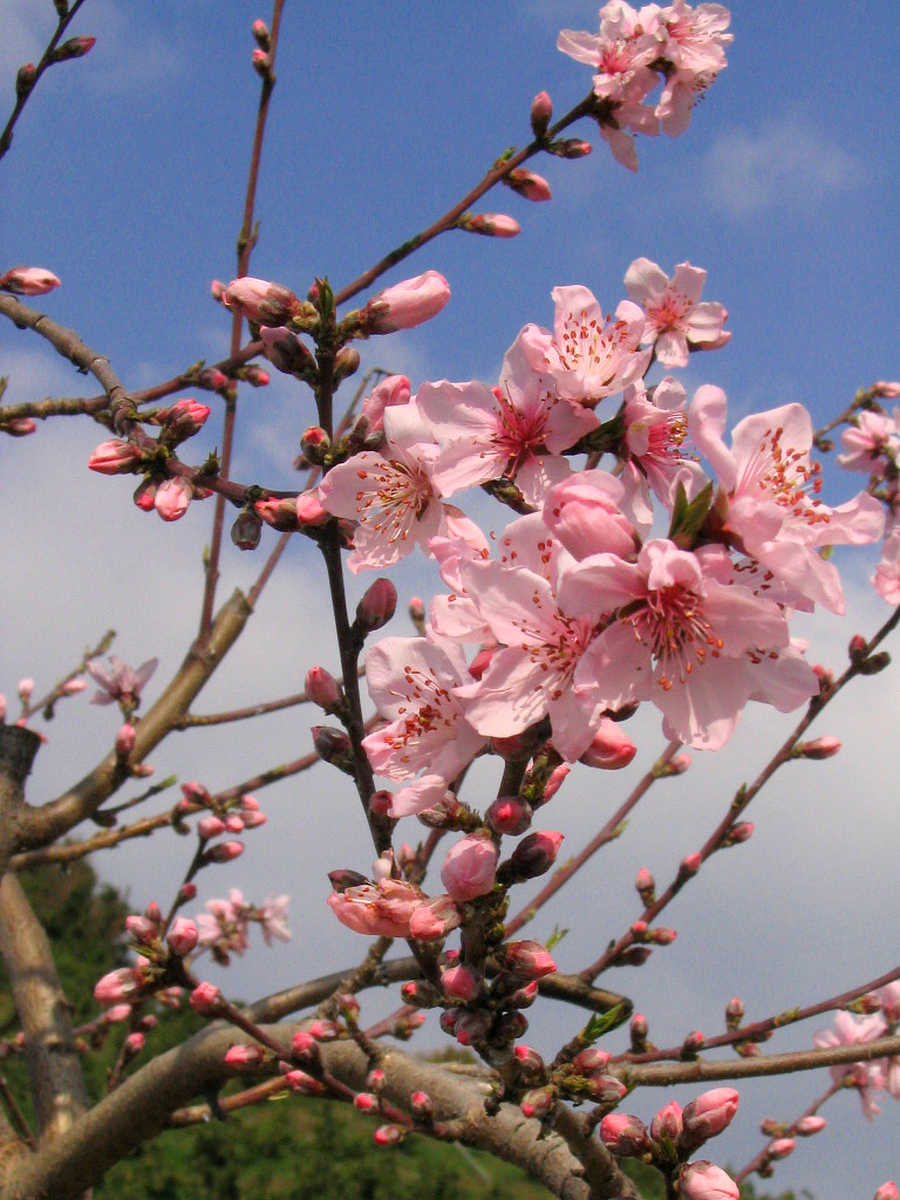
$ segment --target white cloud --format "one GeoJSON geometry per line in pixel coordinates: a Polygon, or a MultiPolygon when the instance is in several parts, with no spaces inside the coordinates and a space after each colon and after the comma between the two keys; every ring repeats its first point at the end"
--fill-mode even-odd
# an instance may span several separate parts
{"type": "Polygon", "coordinates": [[[844,149],[827,133],[802,116],[787,115],[760,127],[758,133],[738,128],[715,139],[702,161],[703,190],[712,203],[732,216],[743,217],[770,209],[788,208],[801,212],[817,209],[825,197],[860,187],[867,179],[865,164],[844,149]]]}

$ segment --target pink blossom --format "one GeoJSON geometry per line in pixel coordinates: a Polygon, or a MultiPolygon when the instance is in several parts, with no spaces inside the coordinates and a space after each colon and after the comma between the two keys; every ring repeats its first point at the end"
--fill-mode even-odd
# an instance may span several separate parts
{"type": "Polygon", "coordinates": [[[542,515],[546,526],[575,558],[581,560],[592,554],[607,552],[624,559],[634,557],[639,543],[634,528],[621,510],[625,492],[622,481],[606,471],[595,469],[577,472],[552,487],[546,494],[542,515]]]}
{"type": "Polygon", "coordinates": [[[683,1127],[683,1109],[677,1102],[671,1101],[657,1112],[651,1123],[650,1132],[653,1139],[657,1141],[667,1140],[673,1143],[677,1142],[681,1135],[683,1127]]]}
{"type": "MultiPolygon", "coordinates": [[[[651,699],[663,713],[665,735],[699,748],[718,749],[730,738],[743,707],[751,697],[782,702],[778,687],[781,682],[754,668],[789,645],[786,618],[775,603],[753,596],[749,590],[719,583],[705,557],[680,550],[665,539],[647,542],[633,565],[610,554],[597,554],[564,571],[559,598],[567,611],[593,613],[595,621],[607,615],[605,629],[591,642],[574,674],[575,688],[585,702],[592,697],[602,707],[616,709],[642,699],[651,699]]],[[[796,680],[796,705],[816,690],[812,671],[796,680]]]]}
{"type": "Polygon", "coordinates": [[[369,691],[379,711],[390,723],[368,735],[362,742],[374,771],[393,779],[410,780],[424,770],[431,782],[424,796],[394,796],[390,815],[397,817],[426,808],[443,796],[448,782],[454,779],[482,747],[487,738],[478,734],[465,717],[462,704],[453,691],[465,678],[465,660],[456,645],[433,638],[385,638],[367,655],[366,674],[369,691]]]}
{"type": "Polygon", "coordinates": [[[367,303],[361,314],[366,334],[385,334],[414,327],[436,315],[443,309],[450,297],[450,287],[443,275],[432,269],[421,275],[403,281],[384,290],[367,303]]]}
{"type": "Polygon", "coordinates": [[[412,913],[409,923],[409,933],[412,938],[425,941],[434,941],[441,940],[451,931],[461,924],[461,917],[458,907],[450,895],[442,895],[423,902],[412,913]]]}
{"type": "Polygon", "coordinates": [[[126,1054],[130,1057],[139,1053],[143,1050],[145,1043],[145,1033],[136,1031],[129,1034],[125,1040],[124,1046],[126,1054]]]}
{"type": "Polygon", "coordinates": [[[727,1173],[713,1163],[706,1161],[696,1161],[682,1167],[679,1176],[681,1195],[686,1200],[739,1200],[740,1190],[737,1185],[727,1173]]]}
{"type": "Polygon", "coordinates": [[[875,590],[887,603],[894,605],[900,605],[900,526],[898,526],[890,537],[886,538],[882,550],[882,555],[872,579],[875,590]]]}
{"type": "Polygon", "coordinates": [[[245,276],[232,280],[226,287],[222,296],[223,303],[228,307],[245,315],[248,319],[265,326],[283,326],[299,311],[301,303],[291,290],[279,284],[257,278],[245,276]]]}
{"type": "Polygon", "coordinates": [[[262,906],[254,912],[254,919],[259,922],[264,941],[268,945],[272,944],[273,939],[285,942],[291,940],[291,933],[287,923],[287,916],[289,901],[289,895],[284,894],[277,896],[271,895],[267,897],[262,906]]]}
{"type": "Polygon", "coordinates": [[[521,232],[521,227],[515,219],[506,214],[498,213],[480,213],[465,215],[459,219],[458,227],[466,231],[492,237],[508,238],[516,236],[521,232]]]}
{"type": "Polygon", "coordinates": [[[657,359],[665,366],[685,367],[689,358],[689,348],[719,348],[731,338],[722,328],[728,313],[719,302],[698,302],[708,273],[685,262],[677,264],[671,281],[656,263],[644,257],[633,260],[626,273],[625,282],[629,296],[643,308],[646,317],[641,344],[654,346],[657,359]]]}
{"type": "Polygon", "coordinates": [[[854,424],[841,433],[841,442],[847,453],[839,455],[837,460],[839,464],[850,470],[862,471],[877,478],[883,478],[890,463],[896,464],[900,458],[900,409],[896,409],[892,419],[885,414],[863,410],[854,417],[854,424]]]}
{"type": "Polygon", "coordinates": [[[688,499],[692,499],[707,483],[705,473],[692,456],[687,456],[683,449],[688,430],[687,416],[683,410],[685,395],[683,386],[671,377],[666,377],[652,389],[652,400],[640,382],[630,385],[625,394],[625,456],[621,477],[625,495],[622,507],[642,534],[649,532],[654,516],[650,495],[651,490],[668,509],[673,507],[675,492],[680,483],[684,488],[688,499]]]}
{"type": "Polygon", "coordinates": [[[55,274],[45,268],[20,266],[10,269],[0,276],[0,288],[14,294],[33,296],[45,294],[60,286],[61,282],[55,274]]]}
{"type": "Polygon", "coordinates": [[[537,980],[557,971],[556,963],[544,946],[536,941],[526,939],[506,943],[503,948],[502,961],[504,969],[523,979],[537,980]]]}
{"type": "Polygon", "coordinates": [[[486,833],[473,833],[461,839],[446,854],[441,871],[441,879],[453,901],[462,902],[473,899],[490,891],[493,887],[499,851],[491,836],[486,833]]]}
{"type": "Polygon", "coordinates": [[[94,997],[100,1003],[106,1005],[117,1004],[122,1001],[136,997],[143,989],[147,978],[144,969],[140,967],[129,967],[116,969],[103,976],[94,987],[94,997]]]}
{"type": "Polygon", "coordinates": [[[897,1200],[900,1195],[897,1185],[892,1179],[879,1186],[872,1200],[897,1200]]]}
{"type": "MultiPolygon", "coordinates": [[[[869,1042],[883,1036],[887,1027],[880,1014],[857,1018],[842,1009],[835,1016],[833,1029],[818,1031],[813,1038],[813,1043],[818,1049],[869,1042]]],[[[875,1063],[858,1062],[847,1064],[837,1064],[830,1067],[831,1076],[835,1082],[852,1080],[852,1086],[857,1088],[865,1115],[871,1120],[880,1110],[872,1093],[883,1084],[883,1080],[879,1066],[875,1063]]]]}
{"type": "Polygon", "coordinates": [[[385,444],[381,452],[365,451],[330,469],[319,490],[321,504],[334,515],[357,522],[353,537],[354,548],[346,563],[352,571],[385,567],[395,563],[438,532],[442,522],[443,512],[430,472],[436,451],[429,428],[413,405],[390,407],[384,411],[385,444]]]}
{"type": "Polygon", "coordinates": [[[199,935],[196,924],[188,918],[177,917],[172,923],[167,936],[167,941],[172,952],[179,957],[183,957],[193,951],[198,943],[199,935]]]}
{"type": "Polygon", "coordinates": [[[166,479],[158,485],[154,498],[154,507],[161,518],[168,522],[176,521],[185,514],[194,496],[194,490],[189,480],[180,476],[176,476],[166,479]]]}
{"type": "Polygon", "coordinates": [[[705,1092],[685,1106],[682,1116],[683,1126],[683,1142],[692,1149],[696,1149],[706,1140],[721,1133],[731,1122],[737,1111],[739,1103],[739,1093],[733,1088],[721,1087],[705,1092]]]}
{"type": "Polygon", "coordinates": [[[328,904],[340,922],[356,932],[363,934],[393,937],[409,937],[410,917],[423,900],[422,892],[413,885],[400,880],[382,879],[376,884],[366,883],[350,887],[340,892],[334,891],[328,898],[328,904]]]}
{"type": "Polygon", "coordinates": [[[884,518],[880,503],[864,491],[838,508],[829,508],[818,497],[821,485],[819,465],[811,462],[812,424],[807,410],[797,403],[746,417],[733,429],[731,450],[722,441],[726,420],[726,396],[718,387],[706,386],[699,388],[688,411],[691,438],[713,466],[728,504],[724,527],[740,544],[745,552],[802,596],[840,614],[845,608],[837,569],[822,558],[819,547],[845,543],[860,545],[876,540],[883,530],[884,518]]]}
{"type": "Polygon", "coordinates": [[[604,398],[621,391],[645,373],[653,351],[639,349],[645,320],[642,310],[631,301],[622,300],[616,309],[615,320],[605,315],[591,292],[581,285],[553,288],[552,297],[556,306],[553,341],[534,355],[531,367],[552,377],[559,395],[592,408],[604,398]]]}
{"type": "Polygon", "coordinates": [[[648,65],[660,55],[655,34],[657,18],[650,8],[642,9],[640,15],[627,2],[607,3],[601,11],[600,33],[594,35],[582,31],[562,30],[557,41],[557,48],[571,57],[597,69],[593,82],[594,94],[599,98],[616,101],[640,102],[657,84],[657,76],[648,65]]]}
{"type": "Polygon", "coordinates": [[[158,658],[148,660],[135,669],[116,656],[108,656],[108,667],[103,667],[99,659],[90,660],[86,667],[88,673],[100,687],[91,699],[92,704],[106,705],[116,701],[135,706],[144,687],[158,665],[158,658]]]}

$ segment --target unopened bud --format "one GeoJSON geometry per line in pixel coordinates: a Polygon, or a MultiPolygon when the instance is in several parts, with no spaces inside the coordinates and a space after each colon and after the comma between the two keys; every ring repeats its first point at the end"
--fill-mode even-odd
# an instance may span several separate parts
{"type": "Polygon", "coordinates": [[[508,871],[513,880],[520,881],[536,877],[546,872],[556,859],[564,835],[558,832],[548,831],[540,831],[529,835],[519,842],[507,864],[508,871]]]}
{"type": "Polygon", "coordinates": [[[321,666],[313,666],[307,672],[305,682],[305,689],[308,698],[327,712],[333,712],[341,702],[341,690],[337,681],[331,673],[321,666]]]}
{"type": "Polygon", "coordinates": [[[495,833],[515,836],[524,832],[531,823],[532,815],[531,806],[524,800],[518,797],[500,797],[491,804],[485,814],[485,821],[495,833]]]}
{"type": "Polygon", "coordinates": [[[271,44],[270,33],[267,25],[262,19],[258,18],[252,23],[252,33],[254,38],[262,50],[269,51],[271,44]]]}
{"type": "Polygon", "coordinates": [[[755,827],[752,822],[739,822],[732,826],[727,832],[723,841],[722,845],[726,847],[732,845],[740,844],[748,840],[752,835],[755,827]]]}
{"type": "Polygon", "coordinates": [[[244,276],[232,280],[225,289],[222,298],[227,307],[239,312],[260,325],[275,327],[285,325],[301,307],[301,302],[291,290],[279,284],[258,278],[244,276]]]}
{"type": "Polygon", "coordinates": [[[683,1131],[678,1148],[690,1154],[710,1138],[719,1134],[731,1123],[739,1104],[739,1093],[730,1087],[711,1089],[686,1105],[683,1111],[683,1131]]]}
{"type": "Polygon", "coordinates": [[[745,1016],[745,1010],[744,1005],[740,997],[735,996],[730,999],[726,1007],[725,1014],[726,1026],[728,1030],[733,1030],[738,1029],[745,1016]]]}
{"type": "Polygon", "coordinates": [[[358,605],[356,611],[356,624],[362,633],[369,633],[380,629],[393,617],[397,602],[397,590],[388,578],[378,578],[368,588],[358,605]]]}
{"type": "Polygon", "coordinates": [[[699,1031],[693,1031],[685,1038],[681,1048],[681,1055],[683,1059],[693,1059],[705,1043],[704,1035],[699,1031]]]}
{"type": "Polygon", "coordinates": [[[415,625],[420,625],[425,621],[426,613],[424,604],[422,598],[418,596],[414,596],[409,599],[408,611],[410,618],[415,625]]]}
{"type": "Polygon", "coordinates": [[[588,1076],[605,1070],[610,1060],[611,1055],[608,1051],[595,1047],[589,1047],[577,1053],[572,1064],[577,1073],[588,1076]]]}
{"type": "Polygon", "coordinates": [[[598,1072],[594,1072],[588,1078],[588,1093],[593,1100],[602,1105],[615,1106],[627,1093],[627,1087],[619,1080],[613,1076],[598,1072]]]}
{"type": "Polygon", "coordinates": [[[522,197],[532,202],[540,202],[549,201],[552,197],[551,189],[547,181],[542,176],[527,170],[519,168],[514,168],[503,177],[503,182],[522,197]]]}
{"type": "Polygon", "coordinates": [[[815,1135],[826,1127],[827,1123],[826,1119],[817,1115],[809,1115],[799,1119],[794,1125],[794,1131],[798,1136],[807,1137],[815,1135]]]}
{"type": "MultiPolygon", "coordinates": [[[[337,1039],[340,1034],[340,1027],[333,1021],[325,1019],[316,1019],[309,1024],[306,1031],[316,1040],[320,1042],[329,1042],[337,1039]]],[[[367,1086],[372,1090],[377,1090],[370,1084],[367,1079],[367,1086]]]]}
{"type": "Polygon", "coordinates": [[[695,1161],[681,1167],[678,1179],[681,1197],[686,1200],[739,1200],[740,1192],[738,1186],[726,1172],[716,1165],[707,1161],[695,1161]]]}
{"type": "Polygon", "coordinates": [[[253,551],[258,545],[261,539],[262,519],[255,510],[246,509],[238,515],[232,526],[230,534],[233,543],[242,551],[253,551]]]}
{"type": "Polygon", "coordinates": [[[882,1184],[877,1190],[872,1200],[900,1200],[900,1192],[895,1182],[890,1180],[882,1184]]]}
{"type": "Polygon", "coordinates": [[[526,1118],[542,1118],[550,1112],[556,1103],[556,1091],[551,1085],[539,1088],[532,1089],[525,1093],[520,1103],[521,1111],[526,1118]]]}
{"type": "Polygon", "coordinates": [[[229,383],[228,377],[220,370],[214,367],[209,367],[202,370],[196,380],[197,386],[209,391],[220,392],[227,388],[229,383]]]}
{"type": "Polygon", "coordinates": [[[552,154],[568,159],[575,159],[587,156],[592,153],[593,147],[589,142],[575,138],[570,138],[551,143],[547,148],[552,154]]]}
{"type": "Polygon", "coordinates": [[[314,746],[320,758],[348,774],[353,775],[355,771],[352,743],[347,735],[341,730],[333,727],[323,726],[314,726],[312,730],[314,746]]]}
{"type": "Polygon", "coordinates": [[[402,1127],[396,1124],[385,1124],[377,1128],[373,1134],[373,1141],[376,1146],[385,1147],[396,1145],[404,1138],[404,1131],[402,1127]]]}
{"type": "Polygon", "coordinates": [[[649,907],[655,901],[655,881],[653,875],[645,868],[641,868],[638,872],[635,879],[635,887],[645,907],[649,907]]]}
{"type": "Polygon", "coordinates": [[[235,1069],[240,1070],[258,1065],[263,1059],[265,1052],[262,1046],[252,1044],[239,1044],[230,1047],[224,1057],[225,1064],[235,1069]]]}
{"type": "Polygon", "coordinates": [[[25,677],[19,680],[17,687],[19,697],[23,705],[27,705],[31,698],[35,684],[33,679],[25,677]]]}
{"type": "Polygon", "coordinates": [[[109,475],[131,472],[140,459],[140,451],[129,442],[118,439],[111,439],[99,444],[90,455],[88,462],[88,467],[96,472],[109,475]]]}
{"type": "Polygon", "coordinates": [[[514,237],[521,232],[521,227],[515,219],[505,214],[497,213],[466,214],[458,220],[458,228],[485,236],[504,238],[514,237]]]}
{"type": "Polygon", "coordinates": [[[312,352],[305,344],[291,329],[281,326],[261,328],[260,335],[265,356],[278,370],[309,382],[313,382],[317,374],[317,362],[312,352]]]}
{"type": "Polygon", "coordinates": [[[863,661],[859,667],[860,673],[867,676],[875,675],[883,670],[890,664],[891,658],[889,653],[885,651],[870,656],[863,661]]]}
{"type": "Polygon", "coordinates": [[[648,941],[663,946],[672,944],[676,940],[677,936],[676,930],[666,927],[658,927],[648,930],[648,941]]]}
{"type": "Polygon", "coordinates": [[[358,370],[360,363],[360,356],[355,347],[347,345],[341,348],[335,356],[333,370],[333,382],[335,386],[345,379],[351,376],[358,370]]]}
{"type": "Polygon", "coordinates": [[[798,744],[793,751],[793,757],[820,760],[826,759],[834,756],[840,751],[842,744],[840,740],[832,736],[824,736],[807,742],[798,744]]]}
{"type": "Polygon", "coordinates": [[[435,316],[443,309],[450,297],[450,287],[444,276],[432,269],[421,275],[401,282],[380,292],[366,304],[360,315],[360,320],[365,336],[373,334],[387,334],[402,329],[413,328],[435,316]]]}
{"type": "Polygon", "coordinates": [[[554,796],[570,773],[571,767],[565,763],[560,763],[553,770],[548,778],[543,790],[542,802],[546,803],[554,796]]]}
{"type": "Polygon", "coordinates": [[[449,1000],[462,1004],[469,1004],[479,995],[483,981],[482,973],[463,964],[444,970],[441,974],[441,986],[445,995],[449,1000]]]}
{"type": "Polygon", "coordinates": [[[610,1152],[617,1156],[638,1156],[646,1150],[649,1144],[646,1127],[636,1116],[623,1113],[609,1113],[602,1119],[599,1129],[600,1139],[610,1152]]]}
{"type": "Polygon", "coordinates": [[[649,946],[633,945],[623,950],[612,962],[611,965],[616,967],[637,966],[643,965],[652,955],[652,950],[649,946]]]}
{"type": "Polygon", "coordinates": [[[413,980],[403,984],[401,988],[401,995],[405,1003],[420,1008],[432,1008],[437,1001],[439,994],[436,988],[426,981],[419,981],[413,980]]]}
{"type": "Polygon", "coordinates": [[[216,1013],[223,1003],[223,996],[218,987],[208,982],[202,982],[194,989],[189,998],[190,1007],[202,1015],[212,1015],[216,1013]]]}
{"type": "Polygon", "coordinates": [[[188,918],[178,917],[172,923],[167,936],[167,941],[172,953],[179,957],[183,957],[194,950],[198,942],[199,934],[196,924],[188,918]]]}
{"type": "Polygon", "coordinates": [[[851,662],[857,663],[863,660],[866,656],[868,645],[866,640],[861,634],[856,634],[850,640],[848,647],[848,654],[851,662]]]}
{"type": "Polygon", "coordinates": [[[36,65],[32,62],[28,62],[19,67],[16,77],[15,88],[17,97],[22,98],[28,95],[32,89],[37,77],[36,65]]]}
{"type": "Polygon", "coordinates": [[[683,1110],[677,1102],[671,1101],[657,1112],[651,1123],[650,1130],[651,1137],[656,1141],[661,1143],[668,1142],[673,1144],[677,1142],[681,1135],[683,1126],[683,1110]]]}
{"type": "Polygon", "coordinates": [[[767,1147],[767,1154],[771,1157],[777,1159],[781,1159],[790,1155],[793,1151],[795,1147],[795,1142],[793,1138],[778,1138],[767,1147]]]}
{"type": "Polygon", "coordinates": [[[298,527],[297,502],[289,498],[279,499],[273,498],[259,500],[254,503],[254,511],[261,520],[271,527],[281,532],[295,531],[298,527]]]}
{"type": "Polygon", "coordinates": [[[136,731],[133,725],[125,722],[119,729],[116,735],[115,742],[115,749],[117,757],[122,760],[126,760],[133,750],[136,742],[136,731]]]}
{"type": "Polygon", "coordinates": [[[507,943],[497,955],[502,958],[504,968],[511,973],[525,979],[538,979],[557,971],[556,963],[543,945],[533,940],[522,940],[507,943]]]}
{"type": "Polygon", "coordinates": [[[11,418],[2,428],[3,432],[12,437],[23,437],[31,435],[36,432],[37,426],[34,419],[25,417],[11,418]]]}
{"type": "Polygon", "coordinates": [[[263,79],[268,79],[271,75],[271,59],[269,54],[262,47],[258,47],[253,50],[251,57],[251,62],[254,69],[263,79]]]}
{"type": "Polygon", "coordinates": [[[244,844],[238,841],[226,841],[218,844],[206,851],[204,857],[207,862],[221,864],[234,860],[244,852],[244,844]]]}
{"type": "Polygon", "coordinates": [[[640,1013],[636,1013],[633,1017],[630,1023],[629,1030],[632,1050],[636,1053],[642,1052],[646,1047],[646,1041],[648,1033],[648,1024],[646,1016],[640,1013]]]}
{"type": "Polygon", "coordinates": [[[552,118],[552,102],[547,91],[541,91],[534,98],[531,105],[530,122],[535,138],[539,140],[543,139],[552,118]]]}
{"type": "Polygon", "coordinates": [[[381,1068],[374,1068],[368,1072],[366,1079],[366,1087],[374,1093],[379,1094],[383,1091],[386,1085],[386,1078],[384,1072],[381,1068]]]}
{"type": "Polygon", "coordinates": [[[328,878],[334,891],[339,892],[343,892],[351,888],[365,884],[369,882],[366,877],[358,872],[348,869],[338,869],[328,873],[328,878]]]}
{"type": "Polygon", "coordinates": [[[95,37],[85,36],[70,38],[52,51],[51,61],[60,62],[84,56],[92,49],[96,41],[95,37]]]}
{"type": "Polygon", "coordinates": [[[426,1092],[418,1090],[411,1093],[410,1100],[410,1109],[413,1114],[420,1119],[426,1121],[430,1120],[433,1115],[433,1104],[430,1097],[426,1092]]]}
{"type": "Polygon", "coordinates": [[[301,451],[309,463],[321,465],[331,447],[331,440],[325,429],[319,426],[310,426],[303,433],[301,437],[301,451]]]}
{"type": "Polygon", "coordinates": [[[240,374],[241,378],[255,388],[268,386],[270,382],[270,377],[269,373],[257,365],[251,363],[241,369],[240,374]]]}
{"type": "Polygon", "coordinates": [[[681,861],[678,874],[680,881],[691,877],[697,874],[702,864],[702,859],[700,853],[694,853],[687,856],[681,861]]]}

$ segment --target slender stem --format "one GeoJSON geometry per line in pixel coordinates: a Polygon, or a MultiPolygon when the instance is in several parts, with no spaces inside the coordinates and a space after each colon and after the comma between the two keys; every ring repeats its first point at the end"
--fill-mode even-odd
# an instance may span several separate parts
{"type": "Polygon", "coordinates": [[[592,92],[562,118],[548,131],[544,140],[532,142],[520,151],[491,168],[477,185],[435,222],[394,249],[356,279],[335,294],[335,304],[343,303],[366,288],[383,273],[447,230],[454,228],[460,216],[476,201],[512,170],[542,150],[546,141],[550,141],[563,129],[590,111],[596,102],[592,92]]]}
{"type": "Polygon", "coordinates": [[[659,776],[660,768],[666,765],[679,750],[681,743],[676,741],[669,744],[661,756],[646,773],[620,807],[581,852],[563,865],[531,902],[506,924],[506,935],[511,936],[535,916],[538,911],[556,892],[560,890],[597,850],[619,836],[623,821],[659,776]]]}
{"type": "MultiPolygon", "coordinates": [[[[270,99],[275,82],[274,68],[282,10],[284,0],[274,0],[270,34],[269,69],[263,78],[249,169],[242,226],[238,242],[237,278],[246,275],[255,239],[252,230],[255,199],[260,163],[270,99]]],[[[224,527],[225,499],[220,492],[216,497],[212,532],[206,570],[206,577],[198,637],[199,645],[205,645],[211,628],[224,527]]],[[[236,386],[225,398],[225,412],[221,456],[221,471],[227,477],[230,471],[236,416],[237,391],[236,386]]],[[[233,316],[230,352],[233,358],[241,349],[242,312],[236,307],[233,316]]]]}

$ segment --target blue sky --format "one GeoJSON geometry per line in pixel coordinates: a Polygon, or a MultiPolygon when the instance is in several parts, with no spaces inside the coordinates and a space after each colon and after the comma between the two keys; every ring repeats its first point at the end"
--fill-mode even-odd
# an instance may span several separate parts
{"type": "MultiPolygon", "coordinates": [[[[532,163],[553,185],[553,202],[531,206],[504,188],[477,207],[514,214],[523,232],[510,242],[450,233],[387,275],[386,284],[433,267],[448,276],[454,296],[440,317],[417,330],[366,344],[363,361],[423,379],[492,378],[523,323],[551,324],[553,286],[584,282],[610,310],[624,297],[623,272],[641,254],[670,269],[685,258],[709,271],[705,297],[725,303],[733,338],[726,350],[696,357],[681,375],[689,390],[707,381],[725,387],[733,416],[799,399],[822,422],[846,404],[858,386],[897,375],[898,149],[884,96],[895,73],[894,6],[882,1],[854,11],[829,0],[816,6],[745,2],[734,8],[730,63],[680,139],[639,139],[640,173],[623,170],[588,123],[572,131],[596,144],[589,159],[532,163]]],[[[231,278],[259,82],[249,66],[254,5],[199,0],[140,6],[89,0],[72,31],[99,37],[90,57],[51,70],[27,107],[6,160],[0,226],[0,266],[30,263],[54,269],[64,283],[42,306],[109,358],[128,386],[139,388],[226,353],[230,324],[208,297],[211,278],[231,278]]],[[[257,210],[262,232],[250,271],[303,291],[321,273],[338,288],[455,202],[507,146],[526,142],[531,96],[547,89],[559,116],[587,93],[591,72],[555,51],[558,28],[596,29],[596,9],[580,3],[541,2],[311,6],[287,1],[257,210]]],[[[829,764],[796,764],[760,799],[755,840],[706,872],[672,914],[680,940],[644,974],[623,980],[662,1037],[717,1027],[725,1000],[739,990],[755,1015],[818,998],[888,969],[896,952],[896,917],[886,912],[898,825],[888,781],[896,779],[895,684],[879,676],[819,731],[845,735],[846,753],[829,764]],[[722,974],[707,988],[697,983],[703,945],[713,943],[722,974]]],[[[132,508],[129,481],[88,477],[83,462],[102,432],[88,423],[56,422],[26,441],[0,444],[4,477],[18,501],[0,643],[1,691],[27,673],[48,684],[109,624],[120,629],[119,652],[135,663],[159,652],[161,677],[177,666],[192,629],[211,508],[199,506],[170,528],[132,508]]],[[[318,773],[312,796],[301,782],[271,791],[272,824],[207,895],[239,883],[249,895],[291,891],[297,937],[286,955],[262,951],[236,968],[230,986],[245,994],[350,962],[358,946],[322,916],[322,866],[367,866],[364,831],[350,827],[342,783],[318,773]]],[[[736,773],[758,770],[763,736],[774,746],[788,726],[768,710],[735,739],[734,766],[705,759],[637,816],[602,877],[577,883],[547,926],[596,909],[597,917],[560,947],[563,964],[574,968],[630,919],[633,870],[647,864],[661,877],[714,823],[736,773]]],[[[334,666],[315,561],[302,547],[292,550],[227,678],[215,682],[202,710],[296,691],[312,661],[334,666]]],[[[780,1187],[810,1185],[818,1198],[869,1193],[895,1170],[896,1104],[868,1127],[850,1095],[838,1097],[821,1159],[801,1147],[776,1173],[780,1187]]],[[[290,461],[312,413],[307,393],[276,378],[269,389],[247,393],[234,474],[243,481],[294,486],[290,461]]],[[[239,753],[233,736],[168,747],[156,767],[220,787],[304,751],[314,716],[294,713],[254,730],[239,753]]],[[[7,401],[95,390],[35,338],[0,326],[1,373],[11,375],[7,401]]],[[[96,758],[113,717],[85,707],[57,725],[33,780],[40,799],[96,758]]],[[[793,1116],[824,1083],[818,1077],[790,1081],[780,1098],[760,1085],[746,1088],[741,1124],[714,1153],[739,1165],[757,1149],[759,1116],[793,1116]]],[[[54,17],[50,1],[0,0],[0,73],[11,80],[19,63],[38,56],[54,17]]],[[[817,623],[815,658],[839,663],[849,632],[873,630],[888,613],[867,587],[872,555],[862,555],[846,581],[858,624],[817,623]]],[[[184,842],[119,849],[100,870],[131,887],[137,906],[151,898],[163,864],[186,857],[184,842]]],[[[618,789],[585,774],[554,814],[574,850],[608,813],[618,789]]],[[[252,579],[259,562],[227,548],[221,594],[252,579]]],[[[571,1033],[567,1018],[537,1017],[536,1041],[571,1033]]],[[[398,573],[401,594],[426,590],[419,561],[398,573]]],[[[845,476],[831,494],[846,498],[859,481],[845,476]]],[[[219,438],[211,419],[195,459],[219,438]]],[[[646,754],[656,753],[659,733],[648,720],[646,754]]],[[[806,1030],[776,1046],[807,1044],[806,1030]]]]}

